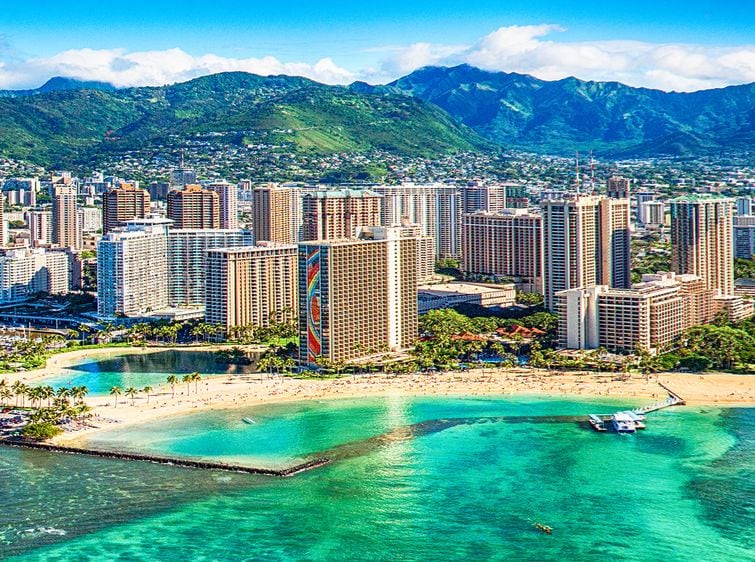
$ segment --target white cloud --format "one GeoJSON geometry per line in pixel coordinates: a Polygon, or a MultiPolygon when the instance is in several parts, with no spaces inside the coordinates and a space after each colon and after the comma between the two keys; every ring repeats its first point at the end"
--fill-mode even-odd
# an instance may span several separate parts
{"type": "Polygon", "coordinates": [[[622,40],[602,41],[558,42],[548,37],[563,30],[559,25],[544,24],[540,25],[502,27],[483,37],[474,44],[465,47],[423,43],[397,49],[384,61],[382,71],[387,74],[396,69],[395,60],[405,61],[400,70],[404,73],[428,64],[452,65],[464,62],[484,69],[529,74],[548,81],[573,76],[586,80],[618,81],[631,85],[671,90],[688,91],[755,82],[755,44],[736,47],[722,47],[687,44],[669,44],[622,40]],[[443,53],[445,48],[450,52],[447,56],[421,57],[417,53],[443,53]]]}
{"type": "Polygon", "coordinates": [[[200,76],[214,73],[232,71],[245,71],[261,75],[284,74],[303,76],[322,82],[334,84],[348,84],[356,78],[350,71],[340,67],[330,58],[324,58],[312,65],[301,62],[284,63],[272,56],[260,58],[230,58],[209,54],[193,56],[178,48],[158,51],[127,52],[123,49],[80,49],[64,51],[48,58],[37,58],[21,62],[0,63],[0,88],[27,87],[40,84],[52,76],[58,75],[85,80],[97,80],[111,83],[119,87],[132,86],[155,86],[184,81],[200,76]]]}
{"type": "Polygon", "coordinates": [[[484,69],[523,73],[550,80],[574,76],[585,80],[618,81],[630,85],[684,91],[755,82],[755,44],[733,47],[687,44],[655,43],[625,40],[568,42],[556,40],[562,27],[552,24],[502,27],[468,45],[417,42],[406,45],[381,46],[361,51],[367,60],[361,69],[350,70],[338,65],[332,58],[326,57],[313,64],[301,62],[284,62],[273,56],[257,58],[232,58],[213,54],[191,55],[179,48],[157,51],[128,52],[124,49],[80,49],[63,51],[51,57],[22,60],[19,56],[6,54],[0,62],[0,88],[34,87],[55,75],[110,82],[117,86],[160,85],[183,81],[207,74],[229,71],[244,71],[262,75],[283,74],[303,76],[328,84],[346,84],[358,79],[376,83],[390,81],[423,66],[467,63],[484,69]]]}

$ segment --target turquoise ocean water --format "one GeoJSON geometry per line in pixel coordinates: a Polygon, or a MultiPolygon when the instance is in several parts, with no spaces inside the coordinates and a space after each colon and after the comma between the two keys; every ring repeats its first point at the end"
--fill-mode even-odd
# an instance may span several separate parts
{"type": "Polygon", "coordinates": [[[284,466],[325,453],[337,460],[329,466],[287,479],[283,479],[0,448],[0,558],[19,560],[519,560],[751,560],[755,542],[755,409],[674,408],[650,415],[647,430],[636,435],[597,434],[573,417],[632,404],[523,398],[384,398],[306,402],[198,414],[100,434],[90,444],[100,447],[113,446],[270,466],[284,466]],[[536,521],[552,526],[554,535],[548,536],[533,528],[536,521]],[[249,426],[239,420],[246,415],[258,422],[249,426]]]}
{"type": "Polygon", "coordinates": [[[204,377],[247,374],[255,371],[253,366],[226,365],[216,362],[213,353],[200,351],[185,351],[166,351],[137,355],[120,355],[115,350],[111,356],[98,356],[97,359],[88,360],[76,365],[64,368],[60,374],[35,381],[31,385],[41,384],[50,385],[57,389],[62,386],[86,386],[91,396],[107,395],[113,386],[119,386],[123,389],[130,387],[139,389],[149,386],[165,385],[167,376],[174,374],[180,376],[197,371],[204,377]]]}

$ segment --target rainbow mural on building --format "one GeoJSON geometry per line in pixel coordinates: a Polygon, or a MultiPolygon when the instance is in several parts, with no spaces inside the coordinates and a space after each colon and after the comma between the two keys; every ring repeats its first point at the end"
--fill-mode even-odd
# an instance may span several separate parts
{"type": "Polygon", "coordinates": [[[306,262],[307,282],[307,354],[309,363],[314,363],[321,354],[321,313],[320,290],[320,252],[319,248],[309,249],[306,262]]]}

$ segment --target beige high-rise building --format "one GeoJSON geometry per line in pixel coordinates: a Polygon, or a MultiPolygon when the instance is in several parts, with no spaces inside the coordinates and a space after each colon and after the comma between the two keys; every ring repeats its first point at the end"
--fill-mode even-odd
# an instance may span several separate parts
{"type": "Polygon", "coordinates": [[[26,219],[30,234],[30,245],[34,248],[52,245],[52,212],[43,210],[31,210],[26,212],[26,219]]]}
{"type": "Polygon", "coordinates": [[[671,213],[672,270],[678,273],[692,274],[701,277],[707,289],[719,290],[726,295],[733,294],[734,284],[733,259],[733,243],[732,238],[734,206],[733,200],[716,196],[702,194],[676,198],[670,201],[671,213]]]}
{"type": "Polygon", "coordinates": [[[174,221],[174,227],[182,229],[193,228],[220,228],[220,206],[218,194],[213,191],[203,189],[200,185],[190,184],[179,190],[173,190],[168,193],[167,200],[167,217],[174,221]]]}
{"type": "Polygon", "coordinates": [[[387,225],[401,224],[403,220],[420,225],[424,234],[433,237],[435,244],[435,259],[459,258],[461,254],[461,221],[463,209],[461,195],[456,186],[443,184],[412,184],[408,183],[396,186],[386,185],[373,186],[371,190],[383,195],[381,215],[382,219],[380,224],[387,225]]]}
{"type": "Polygon", "coordinates": [[[254,247],[214,249],[207,252],[206,273],[205,321],[212,324],[221,324],[226,330],[235,326],[269,326],[273,317],[280,323],[293,320],[297,317],[298,304],[297,246],[263,242],[254,247]]]}
{"type": "Polygon", "coordinates": [[[151,199],[148,192],[131,184],[123,183],[117,188],[106,191],[102,197],[103,206],[102,219],[102,229],[104,235],[114,228],[125,225],[128,220],[145,218],[149,214],[151,199]]]}
{"type": "Polygon", "coordinates": [[[207,189],[218,194],[220,210],[220,228],[225,229],[238,229],[238,190],[237,186],[224,181],[207,184],[207,189]]]}
{"type": "Polygon", "coordinates": [[[300,243],[298,248],[300,361],[303,365],[315,366],[321,358],[333,361],[347,361],[367,355],[384,351],[405,349],[411,346],[417,337],[417,244],[414,238],[402,238],[398,229],[377,227],[373,228],[360,228],[356,239],[335,241],[317,241],[300,243]]]}
{"type": "Polygon", "coordinates": [[[52,243],[62,248],[67,248],[78,250],[82,248],[82,231],[77,210],[77,199],[76,188],[69,186],[55,186],[53,194],[53,201],[52,216],[53,220],[52,243]]]}
{"type": "Polygon", "coordinates": [[[608,351],[632,352],[639,347],[653,354],[677,339],[689,328],[699,323],[698,313],[701,307],[709,307],[711,302],[710,295],[695,276],[670,273],[645,275],[642,282],[635,284],[629,289],[612,289],[604,285],[571,289],[555,293],[556,308],[559,318],[558,332],[560,346],[571,349],[593,349],[604,346],[608,351]]]}
{"type": "Polygon", "coordinates": [[[405,221],[402,225],[392,225],[393,228],[398,228],[401,237],[416,239],[417,245],[418,256],[417,265],[417,277],[420,284],[430,281],[435,278],[434,241],[432,237],[422,234],[422,228],[418,225],[412,225],[405,221]]]}
{"type": "Polygon", "coordinates": [[[496,277],[511,278],[520,290],[542,293],[543,248],[542,243],[542,217],[522,209],[508,209],[497,213],[477,213],[464,215],[462,240],[463,246],[462,270],[467,273],[496,277]]]}
{"type": "Polygon", "coordinates": [[[543,219],[543,246],[544,264],[543,271],[545,307],[554,311],[556,292],[573,288],[587,288],[597,285],[605,285],[618,288],[627,288],[631,285],[630,264],[629,200],[574,194],[555,199],[541,200],[543,219]]]}
{"type": "Polygon", "coordinates": [[[254,237],[257,242],[266,241],[287,244],[293,243],[295,239],[293,235],[294,230],[292,212],[294,197],[292,188],[273,185],[257,187],[253,190],[253,204],[252,208],[254,237]]]}
{"type": "Polygon", "coordinates": [[[339,239],[353,237],[358,227],[363,226],[377,226],[381,224],[381,204],[382,196],[372,191],[362,190],[342,189],[344,190],[317,190],[304,194],[302,201],[302,241],[339,239]]]}
{"type": "Polygon", "coordinates": [[[35,249],[24,248],[15,250],[4,250],[0,256],[0,304],[7,304],[20,302],[32,298],[36,293],[43,292],[51,294],[63,294],[68,293],[70,276],[69,257],[65,251],[52,251],[39,248],[35,249]]]}

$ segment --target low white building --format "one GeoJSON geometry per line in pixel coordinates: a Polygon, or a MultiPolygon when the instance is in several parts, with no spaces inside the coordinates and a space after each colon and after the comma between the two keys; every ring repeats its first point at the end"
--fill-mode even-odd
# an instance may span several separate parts
{"type": "Polygon", "coordinates": [[[504,307],[513,306],[516,300],[515,284],[493,285],[469,283],[447,283],[445,284],[422,285],[418,286],[418,313],[423,314],[431,310],[449,308],[462,304],[471,304],[486,307],[500,306],[504,307]]]}

